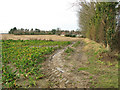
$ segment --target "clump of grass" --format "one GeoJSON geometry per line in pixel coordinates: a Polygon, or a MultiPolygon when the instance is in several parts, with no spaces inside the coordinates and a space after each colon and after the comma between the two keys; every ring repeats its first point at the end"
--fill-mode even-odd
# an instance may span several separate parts
{"type": "Polygon", "coordinates": [[[105,63],[99,60],[96,61],[96,62],[101,64],[105,64],[105,63]]]}
{"type": "Polygon", "coordinates": [[[83,70],[87,70],[89,68],[85,67],[81,67],[77,70],[79,71],[83,70]]]}
{"type": "Polygon", "coordinates": [[[77,41],[76,43],[71,46],[73,47],[77,47],[80,43],[80,41],[77,41]]]}
{"type": "Polygon", "coordinates": [[[91,79],[94,77],[92,76],[88,77],[91,79]]]}
{"type": "Polygon", "coordinates": [[[72,48],[68,47],[65,51],[65,53],[70,53],[75,51],[72,49],[72,48]]]}
{"type": "Polygon", "coordinates": [[[103,49],[102,53],[107,53],[108,51],[109,50],[103,49]]]}
{"type": "Polygon", "coordinates": [[[70,60],[67,55],[66,57],[65,55],[65,60],[70,60]]]}

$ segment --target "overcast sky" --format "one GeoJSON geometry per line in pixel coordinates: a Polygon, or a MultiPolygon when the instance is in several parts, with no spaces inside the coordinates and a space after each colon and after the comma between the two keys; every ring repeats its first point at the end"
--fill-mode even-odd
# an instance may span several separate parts
{"type": "Polygon", "coordinates": [[[14,27],[21,28],[25,28],[29,29],[34,28],[32,29],[37,28],[43,30],[47,30],[56,29],[58,27],[62,29],[72,30],[74,29],[75,31],[78,27],[77,18],[77,13],[75,7],[72,7],[72,3],[73,3],[77,0],[1,0],[0,5],[0,33],[7,33],[10,29],[14,27]]]}

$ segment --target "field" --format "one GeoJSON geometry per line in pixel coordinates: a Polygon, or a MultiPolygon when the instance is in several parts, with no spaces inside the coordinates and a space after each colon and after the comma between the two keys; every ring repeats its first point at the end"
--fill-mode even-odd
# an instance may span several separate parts
{"type": "Polygon", "coordinates": [[[34,40],[3,40],[2,45],[2,54],[3,58],[2,59],[2,63],[3,81],[3,87],[10,87],[8,88],[17,87],[22,87],[24,86],[20,86],[19,83],[21,80],[24,81],[23,79],[25,79],[28,85],[28,87],[35,86],[36,86],[36,80],[37,80],[44,77],[44,75],[45,74],[41,73],[41,63],[46,60],[47,56],[48,55],[52,53],[57,49],[66,45],[68,45],[72,42],[66,41],[56,41],[34,40]]]}
{"type": "Polygon", "coordinates": [[[7,34],[3,34],[1,35],[3,40],[13,39],[14,40],[20,40],[18,39],[23,40],[34,40],[32,39],[36,40],[34,39],[39,40],[48,40],[61,41],[75,41],[80,39],[78,38],[65,37],[54,35],[17,35],[7,34]]]}
{"type": "Polygon", "coordinates": [[[118,54],[113,52],[110,52],[102,45],[86,38],[76,38],[64,37],[53,35],[12,35],[4,34],[0,43],[2,43],[2,74],[2,88],[7,88],[5,87],[12,88],[43,88],[76,88],[74,87],[81,88],[118,88],[118,54]]]}

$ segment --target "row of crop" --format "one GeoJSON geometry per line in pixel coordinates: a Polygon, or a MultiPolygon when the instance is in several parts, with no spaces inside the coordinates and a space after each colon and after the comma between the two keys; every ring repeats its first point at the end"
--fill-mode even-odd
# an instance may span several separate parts
{"type": "Polygon", "coordinates": [[[42,40],[6,40],[8,41],[3,40],[2,42],[4,42],[3,45],[5,47],[11,47],[16,46],[16,45],[21,47],[26,46],[45,46],[43,45],[48,46],[62,45],[67,45],[71,43],[72,42],[66,41],[56,41],[42,40]],[[12,44],[11,45],[11,43],[12,43],[12,44]]]}
{"type": "Polygon", "coordinates": [[[35,46],[37,43],[37,45],[42,44],[47,45],[45,44],[52,43],[48,45],[53,45],[57,44],[59,45],[61,44],[59,43],[63,43],[60,45],[65,45],[69,44],[69,42],[62,42],[58,43],[59,42],[45,41],[40,41],[38,40],[34,41],[34,39],[32,44],[32,42],[27,40],[28,41],[24,41],[18,40],[20,41],[9,40],[5,40],[7,41],[3,41],[2,54],[2,63],[3,63],[2,67],[2,71],[3,79],[2,77],[3,86],[6,87],[13,87],[20,86],[17,83],[17,81],[21,80],[21,78],[28,79],[30,83],[30,85],[36,85],[35,82],[35,80],[40,78],[44,76],[41,72],[41,66],[40,62],[41,63],[46,59],[46,55],[50,54],[55,51],[56,47],[34,47],[30,48],[31,44],[35,46]],[[26,43],[30,44],[26,46],[25,43],[26,43]],[[21,43],[22,47],[20,45],[21,43]]]}

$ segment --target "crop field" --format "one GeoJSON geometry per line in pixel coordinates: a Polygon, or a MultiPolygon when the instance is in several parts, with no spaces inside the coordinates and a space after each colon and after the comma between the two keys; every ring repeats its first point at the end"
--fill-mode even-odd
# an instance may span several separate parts
{"type": "Polygon", "coordinates": [[[22,81],[26,81],[25,84],[27,83],[28,84],[27,87],[37,86],[36,85],[36,80],[38,80],[46,76],[42,72],[41,67],[42,69],[42,64],[46,59],[47,61],[48,56],[54,52],[56,50],[67,45],[71,44],[71,42],[69,41],[62,41],[38,40],[2,40],[2,87],[4,88],[8,87],[10,88],[21,87],[25,87],[20,85],[21,81],[23,83],[22,81]]]}
{"type": "Polygon", "coordinates": [[[75,38],[69,37],[64,37],[56,35],[20,35],[6,34],[1,34],[2,41],[3,40],[7,40],[11,39],[16,40],[48,40],[61,41],[76,41],[80,39],[80,38],[73,37],[75,38]]]}

